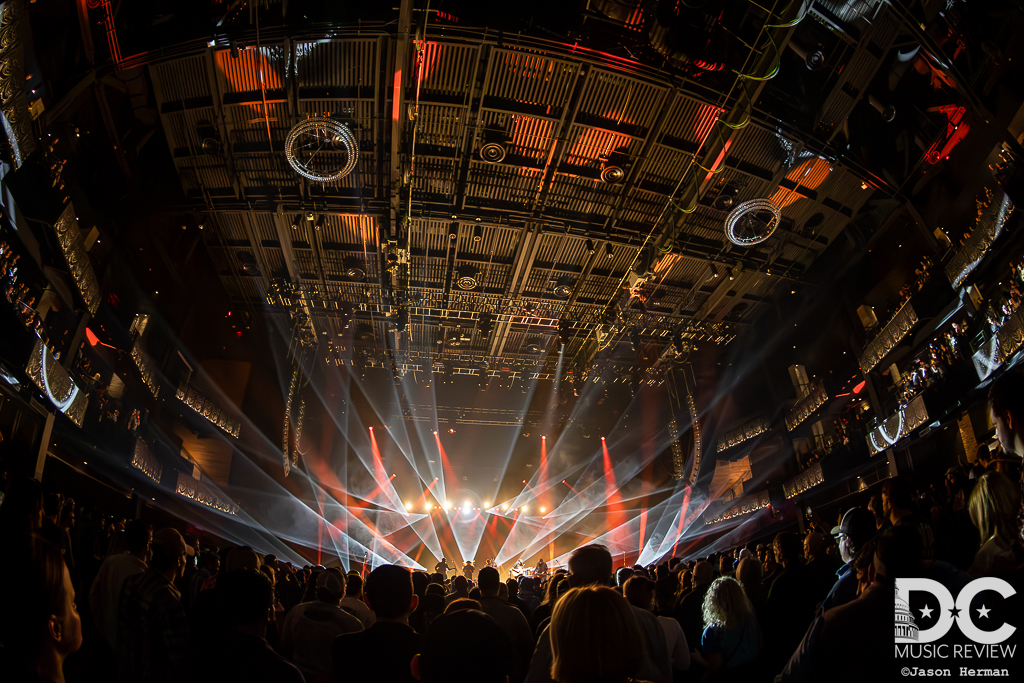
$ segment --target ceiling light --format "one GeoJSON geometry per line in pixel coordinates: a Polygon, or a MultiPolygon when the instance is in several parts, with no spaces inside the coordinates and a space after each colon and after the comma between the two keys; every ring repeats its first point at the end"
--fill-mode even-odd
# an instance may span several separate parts
{"type": "Polygon", "coordinates": [[[573,287],[573,280],[571,276],[563,275],[558,278],[553,288],[553,292],[558,298],[566,299],[571,296],[573,287]]]}
{"type": "Polygon", "coordinates": [[[364,280],[366,276],[366,273],[361,260],[355,257],[348,257],[344,259],[345,276],[353,280],[364,280]]]}
{"type": "Polygon", "coordinates": [[[466,290],[472,290],[479,286],[478,271],[474,266],[463,264],[456,271],[456,285],[459,289],[466,290]]]}
{"type": "Polygon", "coordinates": [[[523,353],[536,354],[541,353],[544,349],[543,339],[537,335],[526,339],[523,345],[522,350],[523,353]]]}
{"type": "Polygon", "coordinates": [[[497,142],[489,142],[480,147],[479,154],[482,161],[489,163],[499,163],[505,158],[506,152],[505,147],[501,144],[497,142]]]}
{"type": "Polygon", "coordinates": [[[610,242],[605,242],[605,255],[606,259],[612,259],[614,255],[612,246],[610,242]]]}
{"type": "Polygon", "coordinates": [[[619,166],[608,164],[610,165],[603,165],[600,174],[600,178],[603,183],[614,184],[622,182],[625,177],[625,172],[623,168],[619,166]]]}

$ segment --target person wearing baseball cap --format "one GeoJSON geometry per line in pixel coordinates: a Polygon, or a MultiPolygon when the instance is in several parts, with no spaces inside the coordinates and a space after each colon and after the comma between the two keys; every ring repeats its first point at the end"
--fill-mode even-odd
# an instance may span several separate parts
{"type": "Polygon", "coordinates": [[[363,630],[363,626],[357,618],[341,608],[340,603],[346,592],[346,578],[339,569],[331,567],[320,572],[316,579],[316,600],[296,605],[286,616],[282,630],[282,645],[285,652],[307,677],[326,676],[333,673],[333,665],[331,657],[331,648],[336,636],[363,630]]]}
{"type": "Polygon", "coordinates": [[[844,564],[836,572],[837,579],[820,607],[823,612],[856,599],[857,587],[857,577],[852,568],[854,559],[862,547],[876,535],[877,531],[873,514],[865,508],[855,507],[848,510],[843,516],[839,525],[832,528],[831,534],[837,541],[844,564]]]}
{"type": "Polygon", "coordinates": [[[181,680],[188,676],[191,664],[189,623],[181,602],[181,594],[173,584],[183,576],[188,557],[196,553],[174,528],[163,528],[153,534],[151,560],[146,572],[127,578],[121,591],[118,614],[117,649],[121,680],[146,681],[181,680]]]}

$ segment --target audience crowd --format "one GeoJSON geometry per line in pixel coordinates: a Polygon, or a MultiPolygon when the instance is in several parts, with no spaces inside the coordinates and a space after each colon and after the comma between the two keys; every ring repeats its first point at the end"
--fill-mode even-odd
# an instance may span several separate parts
{"type": "MultiPolygon", "coordinates": [[[[382,564],[368,572],[321,566],[297,567],[246,547],[221,548],[189,542],[174,528],[153,529],[143,520],[93,523],[89,534],[74,533],[76,502],[46,493],[34,479],[11,480],[0,508],[0,540],[8,555],[0,570],[10,597],[5,619],[0,620],[0,669],[11,682],[116,681],[175,683],[269,680],[277,682],[418,681],[445,683],[601,683],[707,681],[864,681],[879,677],[879,662],[891,658],[894,579],[921,576],[942,583],[954,595],[974,577],[997,576],[1020,588],[1024,556],[1020,522],[1022,489],[1004,460],[999,470],[950,468],[941,484],[917,488],[903,476],[885,479],[879,494],[838,514],[833,526],[814,520],[798,533],[795,528],[694,558],[673,557],[655,565],[614,568],[611,553],[603,545],[585,545],[572,553],[567,568],[542,577],[502,580],[495,566],[484,566],[473,579],[382,564]]],[[[1019,455],[1024,446],[1024,391],[1007,398],[1003,381],[992,388],[993,421],[1005,453],[1019,455]]]]}

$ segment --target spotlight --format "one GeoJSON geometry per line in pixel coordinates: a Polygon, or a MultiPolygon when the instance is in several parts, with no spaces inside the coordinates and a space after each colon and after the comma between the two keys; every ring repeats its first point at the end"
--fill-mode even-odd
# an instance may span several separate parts
{"type": "Polygon", "coordinates": [[[409,325],[409,315],[408,310],[403,307],[398,309],[395,321],[396,328],[399,332],[406,331],[409,325]]]}
{"type": "Polygon", "coordinates": [[[527,512],[527,508],[528,507],[524,506],[519,510],[524,514],[528,513],[527,512]]]}
{"type": "Polygon", "coordinates": [[[553,292],[558,298],[566,299],[571,296],[573,287],[573,280],[571,276],[563,275],[558,278],[553,288],[553,292]]]}
{"type": "Polygon", "coordinates": [[[709,264],[709,265],[712,275],[713,278],[717,278],[719,277],[719,273],[714,263],[709,264]]]}
{"type": "Polygon", "coordinates": [[[507,503],[502,506],[503,511],[508,511],[509,507],[509,506],[507,503]]]}
{"type": "Polygon", "coordinates": [[[542,514],[546,512],[546,508],[545,507],[541,507],[540,509],[540,513],[542,513],[542,514]]]}
{"type": "Polygon", "coordinates": [[[451,507],[452,507],[450,502],[446,501],[444,507],[444,508],[446,511],[450,511],[451,507]]]}
{"type": "Polygon", "coordinates": [[[434,506],[433,505],[428,503],[425,507],[428,512],[432,510],[434,506]]]}
{"type": "Polygon", "coordinates": [[[610,184],[616,184],[622,182],[625,177],[625,172],[622,167],[613,165],[603,165],[600,174],[600,178],[602,182],[610,184]]]}
{"type": "Polygon", "coordinates": [[[464,264],[456,269],[455,276],[455,283],[458,288],[464,290],[471,290],[475,288],[479,285],[478,274],[478,270],[473,266],[464,264]]]}
{"type": "Polygon", "coordinates": [[[489,142],[480,147],[479,155],[482,160],[488,163],[499,163],[505,158],[506,152],[504,146],[497,142],[489,142]]]}
{"type": "Polygon", "coordinates": [[[325,216],[320,214],[314,224],[314,228],[319,231],[323,229],[326,225],[325,216]]]}
{"type": "Polygon", "coordinates": [[[589,255],[593,255],[596,251],[595,247],[595,243],[590,239],[585,240],[585,250],[589,255]]]}
{"type": "Polygon", "coordinates": [[[479,333],[484,337],[488,336],[492,330],[493,324],[493,315],[489,312],[485,312],[480,315],[478,326],[479,333]]]}
{"type": "Polygon", "coordinates": [[[605,255],[606,259],[611,259],[614,257],[613,248],[611,243],[605,243],[605,255]]]}
{"type": "Polygon", "coordinates": [[[605,441],[606,440],[604,436],[602,436],[601,439],[603,441],[605,441]]]}
{"type": "Polygon", "coordinates": [[[569,322],[565,320],[559,321],[558,334],[560,342],[563,347],[568,345],[571,335],[571,330],[569,322]]]}
{"type": "Polygon", "coordinates": [[[457,431],[453,428],[450,428],[448,431],[449,434],[453,434],[457,431]]]}
{"type": "Polygon", "coordinates": [[[483,506],[485,507],[483,508],[488,508],[490,507],[490,503],[488,502],[484,502],[483,506]]]}
{"type": "Polygon", "coordinates": [[[413,507],[412,503],[407,503],[406,502],[405,507],[407,511],[411,511],[413,508],[413,507]]]}
{"type": "Polygon", "coordinates": [[[482,226],[478,225],[473,228],[473,242],[480,242],[482,238],[483,231],[482,226]]]}
{"type": "Polygon", "coordinates": [[[301,226],[301,221],[302,217],[301,214],[295,217],[292,222],[291,226],[293,230],[298,230],[301,226]]]}
{"type": "Polygon", "coordinates": [[[366,276],[365,268],[361,260],[355,257],[348,257],[343,260],[345,271],[345,276],[353,280],[364,280],[366,276]]]}

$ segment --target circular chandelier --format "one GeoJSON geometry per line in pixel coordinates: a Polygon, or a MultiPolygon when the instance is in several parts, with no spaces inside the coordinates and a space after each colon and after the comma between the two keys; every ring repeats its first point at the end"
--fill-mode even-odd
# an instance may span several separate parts
{"type": "Polygon", "coordinates": [[[740,203],[729,213],[725,220],[725,229],[726,235],[731,242],[739,246],[751,246],[765,241],[771,236],[781,221],[781,210],[775,203],[765,198],[757,198],[740,203]]]}
{"type": "Polygon", "coordinates": [[[358,160],[358,144],[351,130],[345,125],[333,119],[321,117],[315,117],[301,121],[290,130],[285,141],[285,152],[287,160],[294,170],[308,180],[324,183],[335,181],[348,175],[353,171],[358,160]]]}

